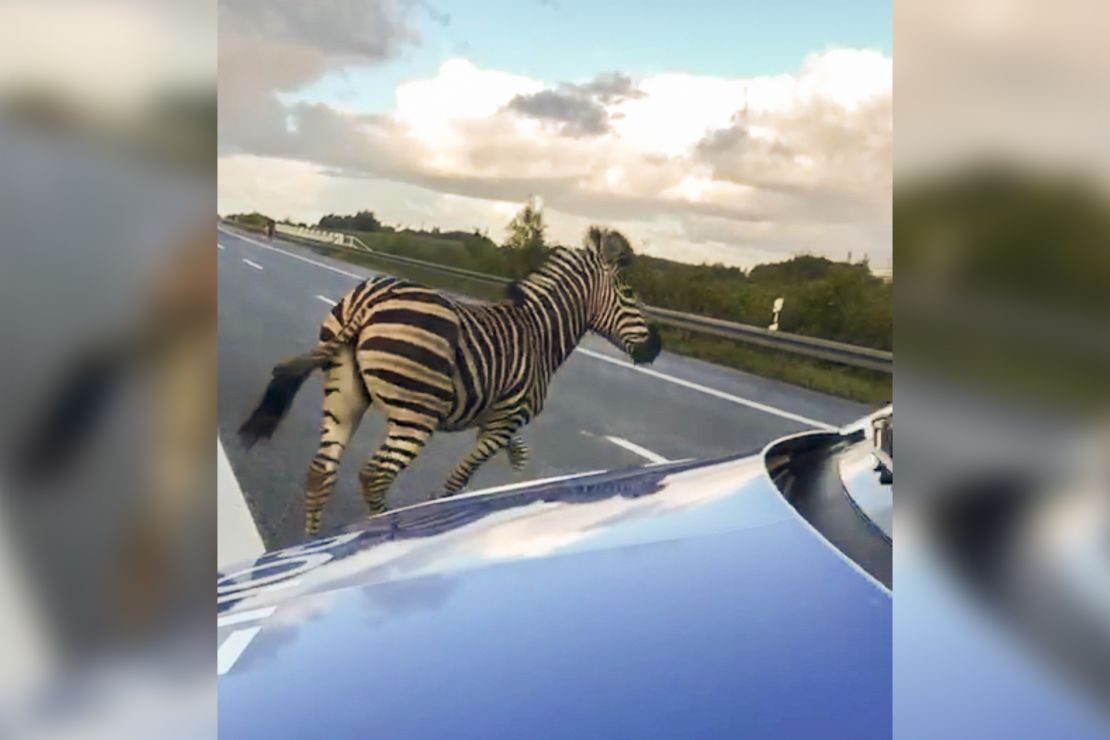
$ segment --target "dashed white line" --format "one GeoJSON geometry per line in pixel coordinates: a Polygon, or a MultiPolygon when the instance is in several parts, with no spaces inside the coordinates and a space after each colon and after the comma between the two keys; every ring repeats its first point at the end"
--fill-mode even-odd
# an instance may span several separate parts
{"type": "Polygon", "coordinates": [[[264,249],[273,251],[312,265],[354,278],[361,280],[365,280],[368,275],[355,273],[338,268],[319,261],[304,257],[242,235],[222,229],[218,229],[227,234],[264,249]]]}
{"type": "Polygon", "coordinates": [[[316,294],[315,298],[331,306],[337,305],[337,301],[335,301],[327,297],[316,294]]]}
{"type": "Polygon", "coordinates": [[[617,365],[631,371],[638,372],[731,402],[824,430],[834,431],[838,428],[824,422],[736,396],[722,391],[646,368],[631,365],[626,361],[616,359],[595,351],[579,347],[577,351],[605,362],[617,365]]]}
{"type": "Polygon", "coordinates": [[[261,625],[233,631],[219,647],[217,657],[217,674],[223,676],[231,669],[247,647],[261,629],[261,625]]]}
{"type": "Polygon", "coordinates": [[[225,250],[225,247],[217,242],[217,248],[220,250],[225,250]]]}
{"type": "Polygon", "coordinates": [[[646,459],[651,463],[656,463],[656,464],[669,462],[666,458],[654,452],[634,443],[619,437],[605,435],[604,438],[612,443],[646,459]]]}
{"type": "Polygon", "coordinates": [[[260,271],[264,269],[262,266],[246,258],[242,258],[242,262],[260,271]]]}

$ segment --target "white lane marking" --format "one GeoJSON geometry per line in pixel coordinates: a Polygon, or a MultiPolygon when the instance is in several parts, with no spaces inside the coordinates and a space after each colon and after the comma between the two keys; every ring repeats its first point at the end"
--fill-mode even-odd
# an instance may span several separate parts
{"type": "MultiPolygon", "coordinates": [[[[580,348],[577,351],[600,360],[614,364],[723,399],[728,401],[817,428],[832,431],[838,427],[817,420],[743,398],[656,371],[631,365],[625,362],[591,350],[580,348]]],[[[306,258],[221,228],[225,233],[262,248],[271,250],[319,267],[362,280],[367,276],[339,269],[327,264],[306,258]]]]}
{"type": "Polygon", "coordinates": [[[321,295],[316,294],[315,298],[331,306],[337,305],[337,301],[331,299],[321,295]]]}
{"type": "Polygon", "coordinates": [[[225,247],[217,242],[217,246],[219,250],[225,250],[225,247]]]}
{"type": "Polygon", "coordinates": [[[263,553],[265,548],[255,523],[246,504],[244,496],[237,482],[221,442],[217,437],[217,508],[218,520],[217,567],[256,559],[263,553]]]}
{"type": "Polygon", "coordinates": [[[218,229],[229,235],[262,248],[276,252],[312,265],[354,278],[361,280],[365,280],[369,275],[356,273],[340,269],[322,262],[301,256],[236,233],[222,229],[218,229]]]}
{"type": "Polygon", "coordinates": [[[664,463],[669,462],[666,458],[656,453],[641,446],[619,437],[604,435],[604,438],[612,443],[646,459],[651,463],[664,463]]]}
{"type": "Polygon", "coordinates": [[[228,616],[219,617],[217,623],[218,627],[224,627],[251,621],[255,621],[265,619],[272,615],[276,610],[277,606],[271,606],[262,608],[229,614],[228,616]]]}
{"type": "Polygon", "coordinates": [[[836,431],[837,427],[817,420],[733,395],[722,391],[653,370],[629,364],[627,361],[619,360],[589,349],[580,348],[576,351],[606,362],[611,363],[632,371],[638,372],[734,403],[798,422],[820,429],[831,431],[836,431]]]}
{"type": "Polygon", "coordinates": [[[231,669],[247,647],[261,629],[260,625],[233,631],[218,648],[217,663],[217,674],[223,676],[231,669]]]}
{"type": "Polygon", "coordinates": [[[242,258],[242,262],[258,270],[263,270],[264,268],[260,265],[246,258],[242,258]]]}

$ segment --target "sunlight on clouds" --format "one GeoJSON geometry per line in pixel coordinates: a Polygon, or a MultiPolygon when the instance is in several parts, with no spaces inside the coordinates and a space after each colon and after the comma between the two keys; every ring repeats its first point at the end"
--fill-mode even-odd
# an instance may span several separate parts
{"type": "Polygon", "coordinates": [[[623,143],[641,152],[677,156],[687,151],[710,130],[727,126],[735,113],[743,107],[745,82],[741,80],[730,80],[681,74],[668,74],[644,79],[639,86],[646,94],[643,98],[624,101],[617,109],[624,116],[613,122],[613,128],[623,143]]]}
{"type": "Polygon", "coordinates": [[[854,109],[863,103],[891,93],[893,84],[893,60],[874,50],[835,49],[807,57],[797,84],[798,102],[808,102],[814,99],[827,99],[849,110],[854,109]]]}
{"type": "Polygon", "coordinates": [[[453,123],[459,119],[480,119],[493,116],[516,95],[537,92],[543,84],[528,78],[497,71],[479,69],[466,59],[452,59],[442,63],[435,78],[404,83],[397,88],[394,118],[406,125],[415,136],[428,144],[451,143],[458,138],[453,123]]]}
{"type": "Polygon", "coordinates": [[[695,175],[689,175],[681,180],[678,184],[663,191],[662,196],[681,200],[696,201],[700,200],[707,190],[712,185],[712,181],[707,177],[695,175]]]}
{"type": "Polygon", "coordinates": [[[375,210],[385,220],[411,219],[445,228],[484,228],[496,239],[502,235],[507,208],[534,194],[546,198],[552,239],[576,244],[572,231],[596,220],[620,224],[659,255],[692,262],[707,258],[730,264],[751,265],[755,256],[783,259],[804,251],[842,258],[846,252],[870,255],[876,264],[890,263],[891,59],[876,50],[834,49],[806,56],[795,73],[731,79],[674,72],[635,79],[615,73],[584,80],[551,83],[453,58],[443,62],[433,77],[399,84],[394,110],[370,120],[329,103],[299,109],[324,128],[288,131],[276,144],[244,131],[236,150],[343,168],[367,182],[325,175],[311,167],[275,166],[253,183],[247,172],[267,167],[257,159],[239,160],[227,173],[237,183],[221,189],[221,211],[234,190],[254,208],[310,221],[310,214],[343,210],[340,201],[375,210]],[[447,210],[447,195],[464,196],[487,205],[447,210]],[[353,195],[371,189],[377,199],[356,201],[353,195]],[[388,197],[387,192],[405,185],[406,197],[388,197]],[[352,189],[350,196],[336,197],[339,182],[352,189]],[[326,188],[305,186],[322,178],[332,184],[326,188]]]}

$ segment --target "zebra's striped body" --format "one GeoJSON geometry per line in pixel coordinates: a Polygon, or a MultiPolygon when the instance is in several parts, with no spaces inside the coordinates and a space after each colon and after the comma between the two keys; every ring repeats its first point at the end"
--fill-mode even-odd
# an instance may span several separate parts
{"type": "MultiPolygon", "coordinates": [[[[324,368],[324,406],[320,448],[310,465],[306,497],[306,533],[317,532],[323,507],[334,485],[340,458],[363,414],[372,403],[380,404],[388,419],[386,440],[359,473],[365,500],[372,514],[385,510],[384,494],[396,475],[413,461],[433,432],[477,429],[478,442],[453,471],[444,486],[447,496],[463,489],[478,466],[504,448],[514,468],[523,466],[528,452],[516,432],[542,410],[550,378],[588,330],[596,331],[641,361],[652,361],[659,348],[658,335],[649,329],[631,291],[619,279],[619,267],[631,252],[620,234],[593,229],[584,250],[555,249],[542,268],[514,286],[512,300],[490,305],[465,304],[436,291],[393,277],[372,278],[355,287],[332,310],[321,328],[318,345],[310,354],[277,368],[271,388],[281,383],[280,370],[293,364],[302,376],[318,365],[324,368]]],[[[245,437],[268,436],[277,423],[258,425],[248,421],[243,430],[245,437]]],[[[267,407],[265,398],[252,420],[267,407]]]]}

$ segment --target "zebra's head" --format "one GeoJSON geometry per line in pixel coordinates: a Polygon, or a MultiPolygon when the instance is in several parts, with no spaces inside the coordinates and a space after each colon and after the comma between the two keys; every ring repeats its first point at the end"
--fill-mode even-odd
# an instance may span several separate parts
{"type": "Polygon", "coordinates": [[[585,237],[587,252],[593,256],[597,272],[589,300],[589,328],[607,339],[630,356],[636,364],[652,363],[660,352],[662,342],[657,328],[647,322],[638,297],[624,278],[624,269],[634,253],[626,238],[617,231],[591,226],[585,237]]]}

